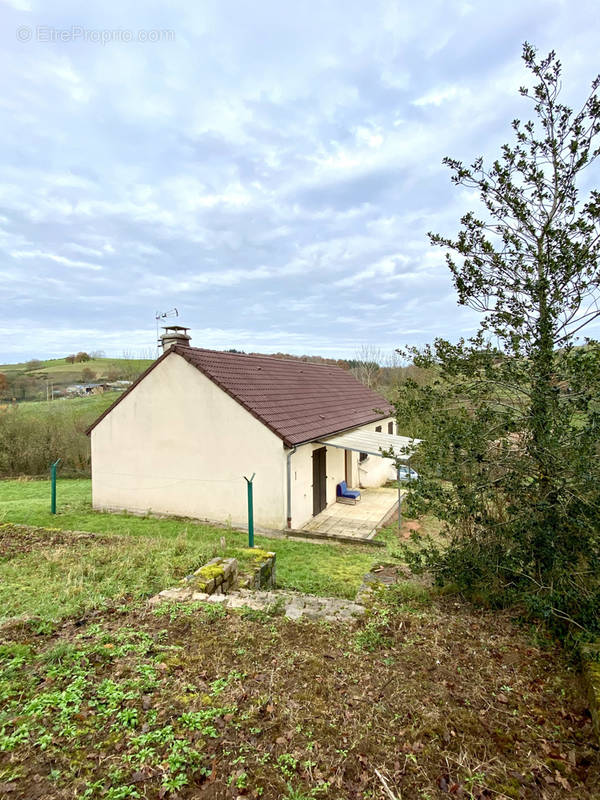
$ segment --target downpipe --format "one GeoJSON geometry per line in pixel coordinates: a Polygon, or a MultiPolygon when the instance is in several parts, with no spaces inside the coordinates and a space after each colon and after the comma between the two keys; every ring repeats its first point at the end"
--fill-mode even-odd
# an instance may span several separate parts
{"type": "Polygon", "coordinates": [[[291,459],[293,455],[297,450],[296,445],[287,453],[287,528],[291,530],[291,524],[292,520],[291,513],[291,459]]]}

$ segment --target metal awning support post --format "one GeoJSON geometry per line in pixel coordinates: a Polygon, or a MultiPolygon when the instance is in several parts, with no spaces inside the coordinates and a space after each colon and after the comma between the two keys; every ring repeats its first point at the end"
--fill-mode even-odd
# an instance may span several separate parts
{"type": "Polygon", "coordinates": [[[51,513],[56,515],[56,489],[57,471],[57,467],[61,460],[60,457],[57,461],[52,464],[50,468],[51,472],[51,513]]]}
{"type": "Polygon", "coordinates": [[[248,520],[248,548],[254,548],[254,532],[253,509],[253,480],[255,476],[254,472],[250,478],[244,477],[247,483],[248,520]]]}

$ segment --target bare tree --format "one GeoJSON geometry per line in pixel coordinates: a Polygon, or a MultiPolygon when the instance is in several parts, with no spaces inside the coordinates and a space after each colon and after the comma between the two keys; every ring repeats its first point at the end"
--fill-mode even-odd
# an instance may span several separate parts
{"type": "Polygon", "coordinates": [[[373,345],[363,344],[354,359],[349,360],[352,374],[361,382],[370,388],[375,388],[379,382],[381,367],[384,357],[380,348],[373,345]]]}

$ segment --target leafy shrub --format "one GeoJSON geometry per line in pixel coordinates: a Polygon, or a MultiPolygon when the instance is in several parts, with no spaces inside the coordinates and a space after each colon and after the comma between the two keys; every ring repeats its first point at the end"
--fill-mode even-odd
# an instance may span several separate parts
{"type": "Polygon", "coordinates": [[[49,466],[58,458],[62,458],[61,472],[66,473],[89,474],[90,466],[90,449],[89,440],[85,433],[86,427],[97,414],[95,408],[89,419],[83,418],[67,404],[61,404],[56,408],[49,408],[41,415],[25,412],[17,406],[0,409],[0,476],[8,477],[23,475],[30,475],[34,476],[47,474],[49,466]]]}

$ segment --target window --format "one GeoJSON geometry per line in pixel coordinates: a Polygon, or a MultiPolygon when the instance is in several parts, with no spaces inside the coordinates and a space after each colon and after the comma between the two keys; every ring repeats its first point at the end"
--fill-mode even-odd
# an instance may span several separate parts
{"type": "Polygon", "coordinates": [[[388,434],[393,434],[394,432],[394,424],[393,422],[389,422],[388,425],[388,434]]]}
{"type": "Polygon", "coordinates": [[[360,452],[359,457],[359,462],[363,462],[368,458],[368,454],[364,452],[360,452]]]}
{"type": "Polygon", "coordinates": [[[378,426],[375,428],[375,432],[381,433],[382,431],[382,426],[378,426]]]}

